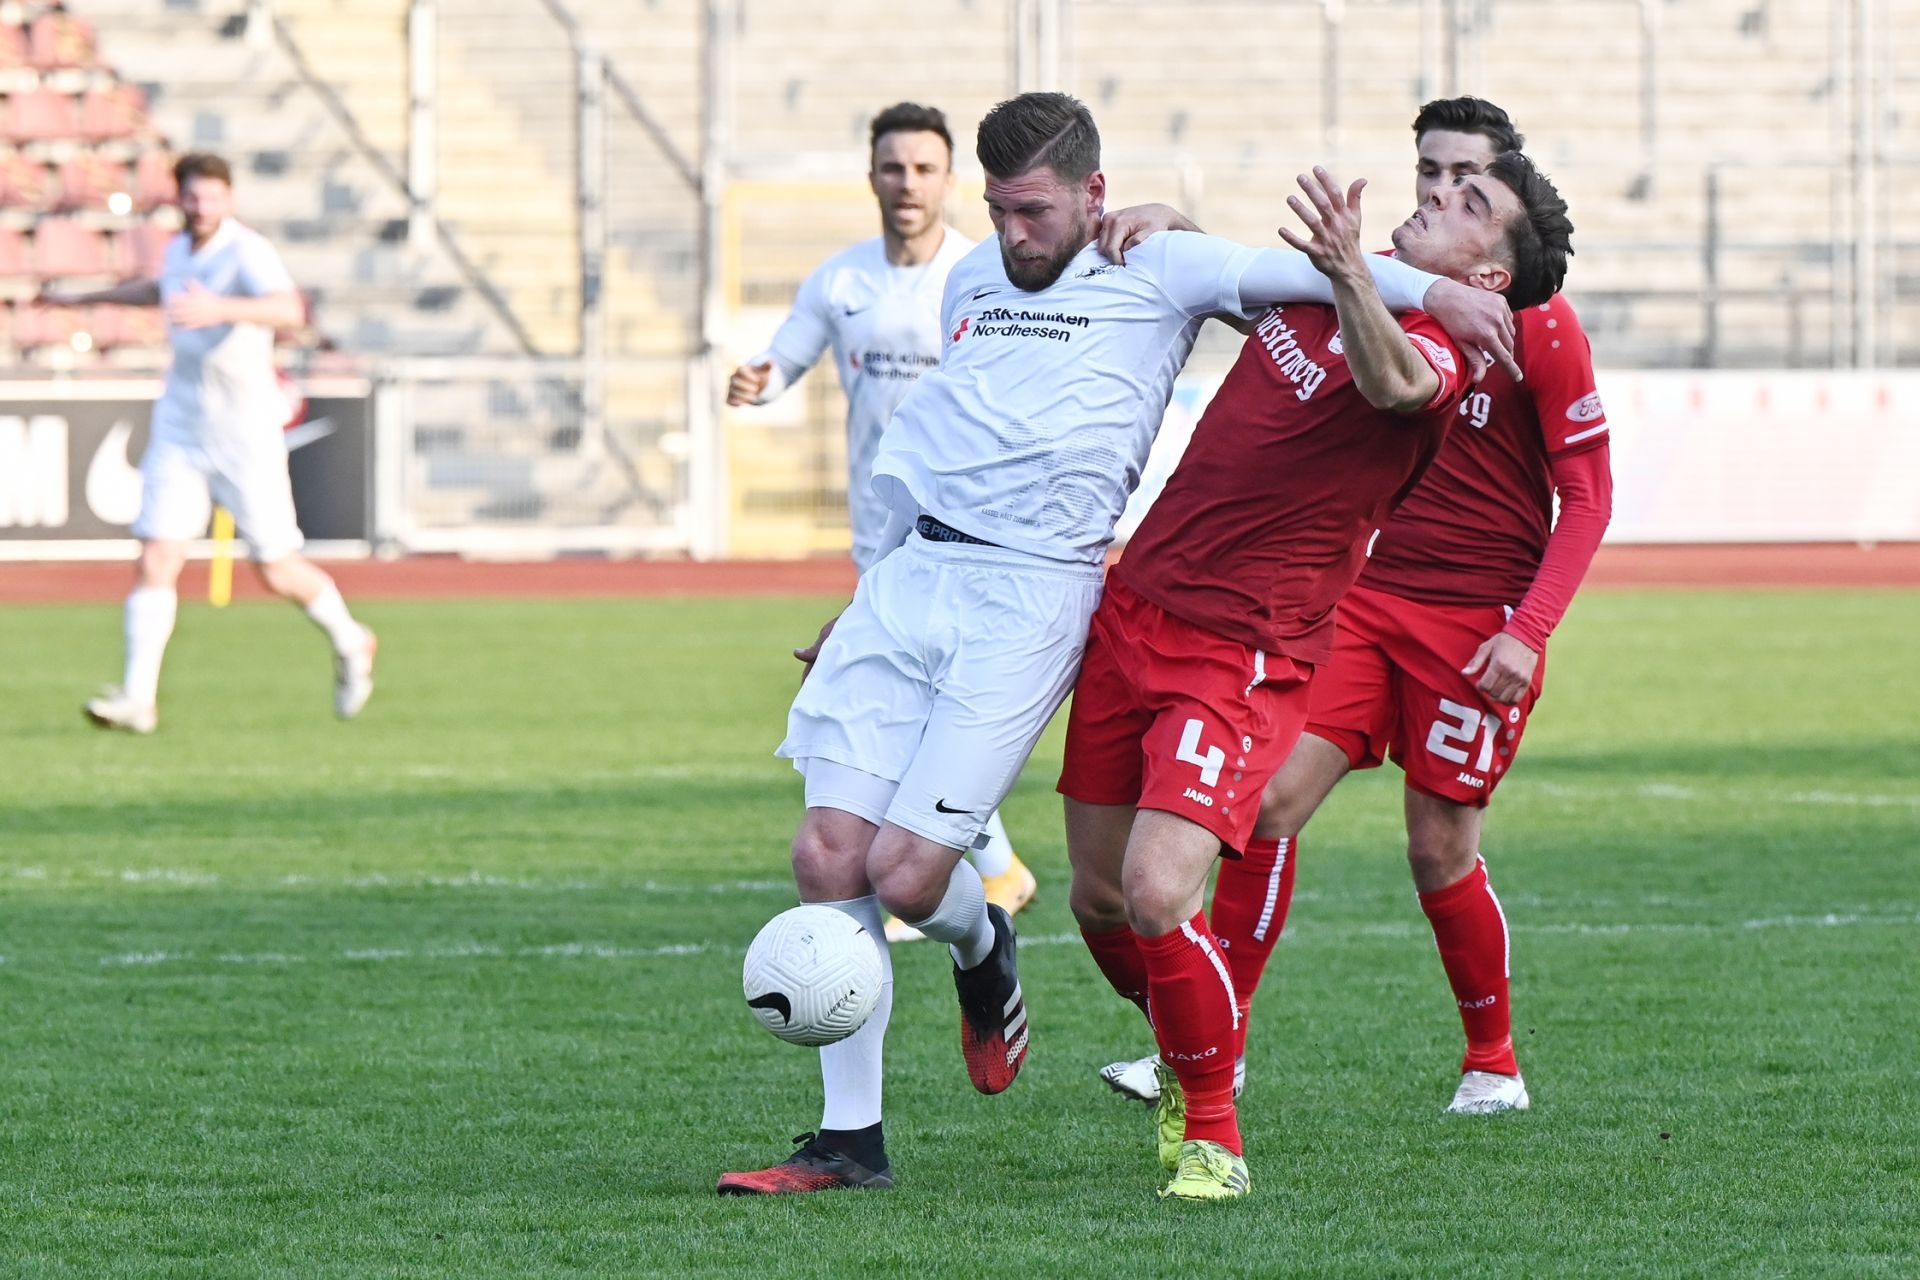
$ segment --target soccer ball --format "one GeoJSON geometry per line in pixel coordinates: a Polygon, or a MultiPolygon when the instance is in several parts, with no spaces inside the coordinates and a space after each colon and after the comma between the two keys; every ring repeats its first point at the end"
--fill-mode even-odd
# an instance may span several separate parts
{"type": "Polygon", "coordinates": [[[850,1036],[863,1025],[879,1001],[883,978],[881,958],[876,944],[863,925],[841,910],[816,904],[804,904],[777,915],[762,928],[747,951],[743,971],[745,1001],[766,1028],[782,1040],[811,1047],[830,1044],[850,1036]]]}

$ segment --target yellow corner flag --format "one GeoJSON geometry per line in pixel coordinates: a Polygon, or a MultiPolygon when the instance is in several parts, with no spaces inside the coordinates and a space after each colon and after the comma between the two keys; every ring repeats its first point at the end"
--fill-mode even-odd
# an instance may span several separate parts
{"type": "Polygon", "coordinates": [[[214,506],[211,534],[213,545],[209,568],[208,599],[211,606],[221,608],[229,604],[232,596],[234,520],[231,512],[222,506],[214,506]]]}

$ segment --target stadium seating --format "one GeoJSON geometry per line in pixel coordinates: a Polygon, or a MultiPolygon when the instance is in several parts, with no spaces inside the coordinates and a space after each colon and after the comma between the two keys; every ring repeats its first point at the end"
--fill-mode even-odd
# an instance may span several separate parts
{"type": "Polygon", "coordinates": [[[36,70],[83,69],[95,66],[96,52],[93,28],[88,22],[60,9],[53,9],[34,18],[29,28],[29,62],[36,70]]]}
{"type": "Polygon", "coordinates": [[[10,95],[7,100],[4,121],[0,129],[6,140],[19,144],[71,140],[80,135],[78,103],[70,96],[48,87],[35,87],[10,95]]]}
{"type": "Polygon", "coordinates": [[[58,217],[42,219],[35,227],[33,249],[33,271],[41,280],[86,281],[112,276],[115,265],[110,243],[105,234],[76,219],[58,217]]]}

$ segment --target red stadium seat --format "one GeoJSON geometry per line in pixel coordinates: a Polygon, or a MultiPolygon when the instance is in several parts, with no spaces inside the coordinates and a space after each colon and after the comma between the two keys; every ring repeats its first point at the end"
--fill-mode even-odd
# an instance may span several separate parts
{"type": "Polygon", "coordinates": [[[48,218],[40,221],[34,230],[34,272],[43,279],[110,275],[112,271],[112,260],[107,239],[101,232],[70,219],[48,218]]]}
{"type": "Polygon", "coordinates": [[[67,209],[108,209],[113,195],[123,196],[122,206],[115,212],[130,213],[133,207],[132,182],[127,165],[89,151],[76,151],[60,164],[60,207],[67,209]]]}
{"type": "Polygon", "coordinates": [[[18,281],[33,277],[33,268],[26,236],[19,230],[9,227],[0,227],[0,281],[18,281]]]}
{"type": "Polygon", "coordinates": [[[60,189],[49,169],[37,159],[10,147],[0,150],[0,204],[10,209],[44,213],[56,207],[60,194],[60,189]]]}
{"type": "Polygon", "coordinates": [[[144,130],[147,122],[145,94],[137,86],[122,83],[86,91],[80,107],[79,134],[92,141],[105,141],[138,137],[144,130]]]}
{"type": "Polygon", "coordinates": [[[70,345],[73,335],[86,328],[86,318],[82,309],[45,307],[27,304],[14,307],[12,315],[12,336],[15,347],[28,348],[70,345]]]}
{"type": "Polygon", "coordinates": [[[0,24],[0,72],[24,68],[29,65],[28,44],[25,32],[19,27],[10,23],[0,24]]]}
{"type": "Polygon", "coordinates": [[[157,347],[167,345],[167,333],[164,315],[158,308],[104,306],[94,308],[90,321],[94,345],[99,348],[130,347],[157,347]]]}
{"type": "Polygon", "coordinates": [[[172,168],[174,158],[163,150],[151,149],[140,152],[135,162],[134,177],[135,207],[143,213],[176,201],[177,193],[172,168]]]}
{"type": "Polygon", "coordinates": [[[94,32],[90,23],[64,11],[55,10],[44,14],[32,22],[30,29],[30,58],[33,66],[42,70],[93,67],[97,61],[94,32]]]}
{"type": "Polygon", "coordinates": [[[13,94],[7,100],[3,134],[8,141],[22,142],[69,139],[79,135],[79,114],[75,101],[67,95],[42,87],[13,94]]]}
{"type": "Polygon", "coordinates": [[[173,228],[159,222],[148,221],[137,224],[121,236],[118,257],[122,273],[131,278],[156,278],[161,274],[167,246],[177,233],[173,228]]]}

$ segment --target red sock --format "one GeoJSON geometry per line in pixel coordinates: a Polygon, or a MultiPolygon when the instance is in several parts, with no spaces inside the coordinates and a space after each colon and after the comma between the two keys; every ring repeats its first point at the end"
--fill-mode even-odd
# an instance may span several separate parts
{"type": "Polygon", "coordinates": [[[1293,892],[1298,835],[1251,841],[1241,859],[1222,859],[1216,874],[1210,924],[1228,961],[1242,1019],[1236,1043],[1236,1059],[1243,1054],[1252,999],[1268,959],[1282,932],[1293,892]]]}
{"type": "Polygon", "coordinates": [[[1144,1014],[1148,1014],[1148,969],[1140,951],[1137,938],[1130,926],[1124,924],[1114,930],[1097,934],[1082,928],[1082,935],[1098,967],[1118,994],[1136,1004],[1144,1014]]]}
{"type": "Polygon", "coordinates": [[[1504,915],[1488,881],[1484,862],[1478,860],[1469,875],[1439,890],[1418,895],[1432,926],[1441,957],[1459,1008],[1468,1042],[1462,1069],[1518,1075],[1511,1033],[1508,970],[1508,935],[1504,915]]]}
{"type": "Polygon", "coordinates": [[[1138,946],[1147,968],[1154,1026],[1162,1058],[1177,1076],[1185,1093],[1187,1109],[1185,1139],[1217,1141],[1238,1155],[1242,1148],[1232,1092],[1237,1013],[1230,972],[1201,912],[1189,921],[1160,937],[1139,937],[1138,946]]]}

